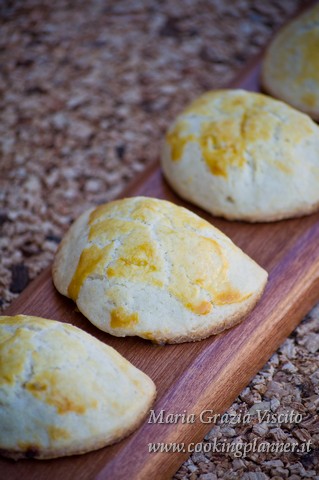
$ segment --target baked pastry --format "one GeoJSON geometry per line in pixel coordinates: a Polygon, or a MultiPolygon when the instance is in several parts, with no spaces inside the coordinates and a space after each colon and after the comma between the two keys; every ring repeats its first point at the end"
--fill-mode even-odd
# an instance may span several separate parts
{"type": "Polygon", "coordinates": [[[13,459],[32,458],[44,459],[83,453],[94,450],[115,442],[126,436],[136,428],[145,416],[155,397],[155,387],[151,379],[135,367],[112,348],[106,345],[85,332],[69,324],[30,316],[20,315],[14,317],[4,316],[0,318],[0,453],[13,459]]]}
{"type": "Polygon", "coordinates": [[[306,115],[301,113],[281,102],[264,95],[240,90],[221,90],[206,93],[193,102],[183,113],[179,115],[167,133],[162,154],[162,166],[166,179],[179,195],[217,216],[221,216],[231,220],[242,220],[254,222],[272,221],[307,214],[317,210],[319,206],[319,127],[306,115]]]}
{"type": "Polygon", "coordinates": [[[266,52],[262,68],[262,86],[272,95],[281,99],[302,111],[308,114],[315,119],[319,121],[319,4],[318,4],[290,23],[279,32],[270,45],[266,52]]]}
{"type": "Polygon", "coordinates": [[[267,273],[232,243],[230,239],[210,224],[186,209],[163,200],[143,197],[135,197],[115,201],[90,210],[81,215],[71,227],[62,242],[55,258],[53,268],[53,281],[59,292],[73,299],[82,313],[97,327],[115,336],[135,335],[160,343],[174,343],[198,340],[217,333],[237,323],[246,313],[252,309],[261,295],[267,279],[267,273]]]}

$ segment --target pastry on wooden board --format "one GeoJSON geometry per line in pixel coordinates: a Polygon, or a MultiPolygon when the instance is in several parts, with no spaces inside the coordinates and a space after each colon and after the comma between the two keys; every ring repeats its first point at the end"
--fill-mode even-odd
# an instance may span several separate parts
{"type": "Polygon", "coordinates": [[[53,281],[59,292],[73,299],[82,313],[97,327],[115,336],[135,335],[160,343],[175,343],[198,340],[219,332],[237,323],[253,308],[263,292],[267,279],[267,273],[242,251],[225,235],[209,223],[190,211],[167,201],[144,197],[134,197],[111,202],[85,212],[72,225],[60,245],[53,264],[53,281]]]}
{"type": "Polygon", "coordinates": [[[44,459],[83,453],[100,448],[115,442],[128,435],[140,424],[152,405],[156,392],[155,385],[149,377],[136,368],[113,349],[80,329],[69,324],[41,318],[23,315],[0,317],[0,453],[13,459],[26,458],[44,459]]]}
{"type": "Polygon", "coordinates": [[[313,118],[319,121],[319,4],[317,4],[283,28],[279,32],[274,38],[267,50],[263,62],[261,79],[264,89],[272,95],[290,104],[296,108],[308,114],[313,118]]]}
{"type": "Polygon", "coordinates": [[[167,133],[162,152],[162,168],[168,182],[181,197],[201,207],[214,215],[224,217],[231,220],[241,220],[253,222],[273,221],[308,214],[319,209],[319,127],[306,115],[279,101],[265,95],[241,90],[218,90],[203,94],[179,115],[167,133]]]}

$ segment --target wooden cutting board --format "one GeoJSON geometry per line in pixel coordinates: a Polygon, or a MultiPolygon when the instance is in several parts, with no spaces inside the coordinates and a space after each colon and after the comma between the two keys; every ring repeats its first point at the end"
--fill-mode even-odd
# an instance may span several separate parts
{"type": "MultiPolygon", "coordinates": [[[[6,312],[11,315],[21,313],[41,316],[71,323],[82,328],[116,349],[135,365],[149,375],[156,383],[158,394],[155,408],[157,412],[196,414],[196,423],[159,424],[148,423],[147,419],[137,431],[116,445],[84,455],[45,461],[27,460],[15,463],[5,459],[0,459],[0,478],[7,479],[58,480],[105,479],[124,480],[168,479],[190,454],[186,453],[148,453],[148,442],[200,442],[213,425],[200,422],[198,417],[201,412],[207,409],[220,413],[225,411],[250,380],[259,370],[319,298],[319,214],[298,219],[266,224],[250,224],[228,221],[214,218],[184,202],[173,193],[163,179],[158,163],[150,167],[122,196],[144,195],[164,198],[189,208],[207,219],[229,236],[239,246],[270,273],[269,282],[261,301],[255,309],[240,325],[219,335],[200,342],[176,345],[157,346],[138,338],[115,338],[98,330],[76,311],[74,303],[58,294],[52,285],[50,268],[43,272],[19,297],[6,312]]],[[[260,60],[257,59],[232,85],[258,91],[258,75],[260,60]]]]}

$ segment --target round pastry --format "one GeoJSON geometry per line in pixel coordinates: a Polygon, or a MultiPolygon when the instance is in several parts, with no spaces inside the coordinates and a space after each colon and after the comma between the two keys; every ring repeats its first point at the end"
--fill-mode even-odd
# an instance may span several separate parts
{"type": "Polygon", "coordinates": [[[308,114],[315,119],[319,121],[319,4],[318,4],[293,21],[283,28],[274,39],[267,50],[262,68],[262,85],[270,94],[288,103],[302,111],[308,114]]]}
{"type": "Polygon", "coordinates": [[[240,90],[220,90],[206,93],[192,103],[183,113],[179,115],[167,133],[162,154],[162,166],[166,179],[179,195],[217,216],[221,216],[231,220],[242,220],[254,222],[271,221],[307,214],[317,210],[319,206],[319,128],[308,116],[297,111],[281,102],[264,95],[240,90]]]}
{"type": "Polygon", "coordinates": [[[115,336],[135,335],[160,343],[173,343],[198,340],[217,333],[235,324],[252,309],[261,295],[267,279],[267,273],[232,243],[230,239],[210,224],[188,210],[163,200],[143,197],[136,197],[115,201],[90,210],[81,215],[71,227],[59,247],[53,266],[53,281],[59,292],[73,299],[82,313],[97,327],[115,336]]]}
{"type": "Polygon", "coordinates": [[[148,411],[154,399],[156,391],[152,380],[126,360],[112,348],[72,325],[31,316],[19,315],[14,317],[4,316],[0,318],[0,453],[13,459],[26,458],[44,459],[83,453],[94,450],[115,442],[126,436],[138,426],[148,411]]]}

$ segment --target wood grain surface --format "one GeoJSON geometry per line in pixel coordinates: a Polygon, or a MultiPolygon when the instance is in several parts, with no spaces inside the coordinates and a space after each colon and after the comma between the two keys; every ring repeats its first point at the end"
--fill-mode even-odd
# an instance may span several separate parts
{"type": "MultiPolygon", "coordinates": [[[[116,338],[98,330],[76,311],[75,304],[57,293],[52,284],[50,268],[43,272],[20,296],[5,313],[10,315],[21,313],[41,316],[71,323],[82,328],[115,348],[136,366],[149,375],[156,382],[158,393],[155,408],[157,412],[163,409],[168,413],[199,413],[207,409],[222,413],[232,402],[319,298],[319,214],[297,219],[265,224],[249,224],[237,222],[230,222],[212,217],[184,202],[175,195],[164,181],[158,163],[152,166],[127,190],[123,196],[143,195],[167,199],[191,209],[207,219],[229,236],[239,246],[270,273],[269,284],[260,302],[252,313],[239,325],[219,335],[199,342],[176,345],[157,346],[138,338],[116,338]]],[[[45,461],[28,460],[17,462],[0,459],[0,479],[56,480],[123,479],[137,480],[170,478],[190,453],[148,453],[148,442],[184,442],[188,444],[201,441],[212,425],[201,423],[198,418],[195,424],[158,424],[148,423],[148,417],[140,428],[126,439],[115,445],[84,455],[45,461]]],[[[256,60],[232,86],[258,90],[258,74],[260,60],[256,60]]]]}

